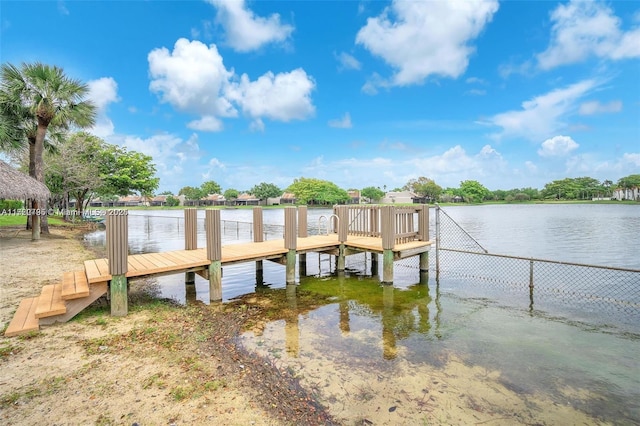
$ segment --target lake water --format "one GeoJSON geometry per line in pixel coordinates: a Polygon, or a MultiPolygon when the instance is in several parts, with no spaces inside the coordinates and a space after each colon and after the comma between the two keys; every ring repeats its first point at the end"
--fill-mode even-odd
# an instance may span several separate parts
{"type": "MultiPolygon", "coordinates": [[[[253,263],[224,267],[223,299],[279,306],[278,312],[242,336],[243,344],[295,373],[342,422],[350,424],[471,424],[640,424],[640,309],[623,310],[586,302],[575,304],[565,298],[554,303],[552,293],[530,305],[527,290],[515,291],[470,277],[431,273],[421,275],[410,258],[396,265],[393,286],[381,286],[378,277],[370,275],[371,256],[359,255],[347,258],[347,274],[335,276],[333,257],[309,254],[306,275],[297,279],[298,285],[286,286],[284,266],[265,261],[263,276],[257,275],[253,263]]],[[[640,270],[640,205],[587,205],[503,205],[446,207],[445,212],[491,253],[640,270]]],[[[130,211],[130,249],[132,253],[181,249],[184,245],[182,211],[130,211]]],[[[224,243],[250,239],[251,210],[222,210],[224,243]]],[[[157,278],[163,295],[182,301],[195,298],[208,303],[208,283],[197,276],[195,292],[188,295],[181,275],[157,278]]],[[[283,210],[264,210],[264,221],[272,239],[282,235],[283,210]]],[[[625,297],[637,298],[640,286],[638,273],[624,287],[625,297]]],[[[320,215],[328,216],[332,211],[309,209],[309,225],[317,227],[320,215]]],[[[87,234],[88,242],[104,245],[104,232],[87,234]]],[[[204,247],[204,232],[199,230],[199,245],[204,247]]]]}

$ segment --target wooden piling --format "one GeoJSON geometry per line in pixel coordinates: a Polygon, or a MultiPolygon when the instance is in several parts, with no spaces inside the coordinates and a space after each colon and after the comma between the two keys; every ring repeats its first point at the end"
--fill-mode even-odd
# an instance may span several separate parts
{"type": "Polygon", "coordinates": [[[221,262],[222,256],[221,233],[221,229],[220,210],[210,209],[205,210],[205,226],[207,245],[206,249],[207,255],[207,259],[211,261],[209,268],[209,277],[210,301],[222,301],[222,273],[221,262]]]}
{"type": "Polygon", "coordinates": [[[296,207],[286,207],[284,212],[285,216],[284,243],[285,247],[288,251],[286,255],[286,283],[289,284],[295,283],[295,268],[296,260],[297,238],[297,226],[296,207]]]}
{"type": "MultiPolygon", "coordinates": [[[[184,234],[185,238],[185,250],[193,250],[197,249],[197,209],[193,208],[184,209],[184,214],[185,230],[184,234]]],[[[195,285],[195,272],[185,272],[185,284],[190,285],[195,285]]]]}
{"type": "Polygon", "coordinates": [[[336,268],[337,272],[344,272],[345,268],[346,259],[345,258],[345,243],[348,237],[349,221],[349,213],[348,206],[336,206],[334,209],[338,218],[338,239],[340,242],[338,253],[336,268]]]}
{"type": "Polygon", "coordinates": [[[106,218],[106,235],[107,255],[109,267],[109,273],[112,277],[110,283],[110,295],[111,315],[116,316],[126,316],[128,312],[128,288],[126,274],[128,270],[128,220],[127,211],[119,210],[108,210],[106,218]]]}
{"type": "MultiPolygon", "coordinates": [[[[298,206],[298,238],[308,238],[308,213],[307,206],[298,206]]],[[[306,265],[307,257],[306,253],[298,254],[299,272],[299,276],[306,276],[307,271],[306,265]]]]}
{"type": "MultiPolygon", "coordinates": [[[[263,208],[261,207],[255,207],[252,209],[253,217],[253,238],[254,242],[263,242],[264,240],[263,208]]],[[[256,263],[256,276],[261,275],[263,270],[263,261],[259,259],[256,263]]]]}
{"type": "Polygon", "coordinates": [[[193,250],[197,249],[197,209],[193,208],[184,209],[184,218],[185,226],[184,230],[185,242],[185,250],[193,250]]]}
{"type": "Polygon", "coordinates": [[[393,250],[395,243],[395,208],[392,206],[383,206],[381,209],[381,227],[382,237],[383,259],[383,272],[382,283],[392,283],[393,279],[394,257],[393,250]]]}

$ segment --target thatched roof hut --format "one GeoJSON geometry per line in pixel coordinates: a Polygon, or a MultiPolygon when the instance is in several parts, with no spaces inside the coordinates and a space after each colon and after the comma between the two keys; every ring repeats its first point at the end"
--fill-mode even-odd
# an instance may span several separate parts
{"type": "Polygon", "coordinates": [[[50,192],[46,185],[21,172],[20,172],[1,160],[0,161],[0,199],[15,199],[19,200],[26,199],[35,199],[41,201],[46,200],[50,198],[50,192]]]}

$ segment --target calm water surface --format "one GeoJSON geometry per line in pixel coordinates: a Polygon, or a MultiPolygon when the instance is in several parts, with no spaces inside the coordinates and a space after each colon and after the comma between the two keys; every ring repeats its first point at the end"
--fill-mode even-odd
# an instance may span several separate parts
{"type": "MultiPolygon", "coordinates": [[[[601,318],[594,305],[592,315],[561,304],[552,308],[530,307],[526,296],[507,294],[489,285],[477,286],[462,279],[421,275],[415,268],[396,265],[394,287],[380,286],[378,276],[372,276],[370,256],[349,256],[346,276],[332,275],[334,259],[326,255],[308,255],[307,276],[298,277],[298,286],[284,285],[284,266],[266,262],[263,275],[257,275],[253,263],[224,267],[223,298],[227,301],[244,295],[259,300],[277,297],[287,301],[281,316],[242,336],[245,345],[295,371],[306,386],[316,389],[321,400],[339,418],[351,423],[365,419],[386,424],[445,422],[449,424],[466,424],[470,419],[499,421],[491,424],[534,423],[561,424],[609,422],[615,424],[640,424],[640,323],[620,311],[601,318]],[[425,409],[425,396],[429,390],[435,408],[425,409]],[[438,412],[448,404],[458,408],[438,412]],[[309,305],[308,300],[322,300],[321,304],[309,305]],[[459,417],[446,417],[459,410],[459,417]]],[[[444,210],[489,252],[562,261],[640,269],[640,205],[495,205],[448,207],[444,210]]],[[[130,211],[130,250],[134,253],[180,249],[184,246],[182,211],[130,211]]],[[[222,210],[224,242],[252,239],[248,227],[234,222],[252,222],[251,210],[222,210]]],[[[157,278],[163,295],[184,301],[187,296],[181,275],[157,278]]],[[[269,239],[282,235],[283,210],[264,210],[264,222],[271,225],[269,239]]],[[[196,291],[188,297],[208,302],[208,283],[197,276],[196,291]]],[[[330,210],[309,210],[309,226],[316,226],[321,215],[330,215],[330,210]]],[[[89,233],[87,240],[95,244],[104,244],[104,232],[89,233]]],[[[205,235],[200,229],[199,244],[204,247],[205,235]]],[[[637,294],[640,282],[634,282],[632,291],[637,294]]]]}

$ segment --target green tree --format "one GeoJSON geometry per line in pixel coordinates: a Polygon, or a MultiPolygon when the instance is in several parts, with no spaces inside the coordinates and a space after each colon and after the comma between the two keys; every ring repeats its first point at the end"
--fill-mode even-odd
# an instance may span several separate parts
{"type": "Polygon", "coordinates": [[[273,198],[278,197],[282,194],[282,190],[277,186],[275,184],[263,182],[254,186],[249,192],[259,199],[261,200],[265,200],[269,198],[273,198]]]}
{"type": "Polygon", "coordinates": [[[173,192],[168,190],[166,190],[161,192],[157,195],[165,195],[170,196],[168,195],[173,195],[173,192]]]}
{"type": "Polygon", "coordinates": [[[51,192],[55,203],[56,199],[65,212],[65,220],[69,219],[67,212],[69,208],[69,198],[73,197],[76,201],[76,209],[81,216],[85,205],[85,200],[90,197],[93,192],[99,190],[105,183],[104,174],[99,172],[100,168],[95,165],[102,164],[103,160],[102,154],[106,148],[106,144],[102,139],[84,132],[78,132],[70,136],[58,144],[55,150],[46,152],[45,180],[51,192]]]}
{"type": "Polygon", "coordinates": [[[362,189],[361,194],[362,196],[371,200],[372,201],[378,201],[384,197],[385,193],[380,189],[376,187],[370,186],[362,189]]]}
{"type": "Polygon", "coordinates": [[[107,145],[101,154],[101,159],[102,163],[101,168],[104,178],[104,184],[99,191],[100,195],[116,195],[125,196],[134,193],[138,193],[143,196],[151,196],[157,188],[159,184],[159,179],[155,176],[156,170],[155,166],[152,162],[152,157],[135,151],[128,151],[123,147],[115,145],[107,145]]]}
{"type": "Polygon", "coordinates": [[[181,201],[177,198],[172,196],[173,195],[168,195],[165,201],[165,204],[170,207],[172,207],[179,206],[180,202],[181,201]]]}
{"type": "Polygon", "coordinates": [[[619,179],[617,183],[617,188],[625,190],[625,198],[631,195],[629,191],[635,188],[640,188],[640,174],[633,174],[619,179]]]}
{"type": "Polygon", "coordinates": [[[198,188],[190,186],[186,186],[182,188],[181,188],[178,194],[179,195],[184,195],[186,200],[193,201],[197,201],[206,196],[202,190],[201,188],[198,188]]]}
{"type": "Polygon", "coordinates": [[[226,200],[236,200],[240,194],[239,195],[239,191],[235,189],[230,188],[226,190],[225,190],[223,195],[226,200]]]}
{"type": "Polygon", "coordinates": [[[484,200],[491,195],[491,191],[490,191],[485,187],[477,181],[473,180],[466,180],[461,182],[460,186],[460,190],[464,197],[465,201],[470,202],[480,203],[484,200]]]}
{"type": "Polygon", "coordinates": [[[221,194],[222,190],[221,186],[216,182],[214,181],[208,181],[203,183],[200,187],[205,195],[221,194]]]}
{"type": "MultiPolygon", "coordinates": [[[[83,128],[93,125],[95,121],[95,106],[90,102],[84,99],[88,94],[88,86],[66,76],[61,68],[36,62],[32,64],[25,63],[19,68],[11,64],[3,64],[0,71],[2,81],[0,85],[0,103],[4,105],[0,110],[4,116],[8,109],[23,115],[26,110],[31,116],[35,125],[35,136],[33,147],[30,151],[33,165],[32,175],[37,181],[44,182],[44,165],[43,158],[44,144],[47,132],[50,126],[62,128],[68,128],[72,126],[83,128]]],[[[32,239],[40,239],[40,223],[38,215],[33,215],[32,220],[32,239]]],[[[46,206],[38,206],[36,201],[34,207],[46,208],[46,206]]]]}
{"type": "Polygon", "coordinates": [[[334,204],[343,203],[349,200],[348,192],[331,182],[314,178],[307,178],[301,177],[293,182],[285,191],[294,194],[298,202],[302,204],[334,204]]]}

